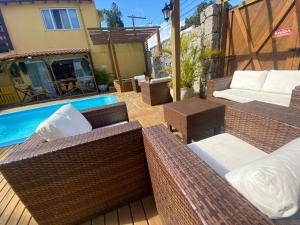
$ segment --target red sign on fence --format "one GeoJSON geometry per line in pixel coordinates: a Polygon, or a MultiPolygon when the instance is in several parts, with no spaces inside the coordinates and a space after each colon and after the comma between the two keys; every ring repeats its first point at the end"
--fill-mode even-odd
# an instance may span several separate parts
{"type": "Polygon", "coordinates": [[[279,29],[273,32],[272,36],[273,38],[277,38],[285,36],[287,36],[291,35],[292,31],[292,28],[281,28],[283,29],[279,29]]]}

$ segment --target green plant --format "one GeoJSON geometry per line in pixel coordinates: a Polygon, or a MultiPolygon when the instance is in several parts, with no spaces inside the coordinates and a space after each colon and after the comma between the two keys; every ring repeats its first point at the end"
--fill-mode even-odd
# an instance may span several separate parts
{"type": "Polygon", "coordinates": [[[103,14],[109,28],[124,27],[124,24],[121,18],[122,17],[122,13],[119,8],[115,2],[113,2],[112,5],[111,9],[107,10],[108,9],[104,9],[99,13],[103,14]]]}
{"type": "Polygon", "coordinates": [[[21,76],[20,69],[17,63],[15,62],[13,62],[10,67],[9,70],[12,76],[12,77],[16,78],[21,76]]]}
{"type": "MultiPolygon", "coordinates": [[[[198,37],[197,35],[185,35],[181,37],[181,54],[180,58],[181,74],[181,87],[191,88],[196,79],[200,77],[207,77],[207,72],[209,60],[213,57],[219,55],[221,51],[211,49],[201,48],[196,44],[194,43],[198,37]]],[[[166,53],[172,55],[172,52],[168,49],[163,49],[160,54],[156,54],[153,59],[156,60],[162,53],[166,53]]],[[[172,69],[169,67],[164,70],[165,72],[172,73],[172,69]]],[[[172,87],[172,81],[169,86],[172,87]]]]}
{"type": "Polygon", "coordinates": [[[96,82],[98,85],[105,84],[109,85],[112,84],[113,79],[112,78],[111,74],[105,71],[107,70],[104,69],[95,69],[94,72],[96,82]]]}

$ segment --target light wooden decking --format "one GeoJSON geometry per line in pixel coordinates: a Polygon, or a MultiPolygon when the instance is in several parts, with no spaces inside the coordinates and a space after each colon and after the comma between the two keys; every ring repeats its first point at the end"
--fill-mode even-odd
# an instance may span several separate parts
{"type": "MultiPolygon", "coordinates": [[[[129,203],[126,205],[84,223],[81,225],[162,225],[156,209],[152,196],[148,196],[138,201],[129,203]]],[[[38,225],[23,204],[0,173],[0,225],[38,225]]],[[[161,106],[150,107],[142,102],[140,94],[131,92],[129,93],[119,93],[113,94],[121,101],[125,101],[127,105],[130,120],[139,120],[143,127],[151,126],[163,122],[163,114],[161,106]]],[[[13,150],[14,146],[0,149],[0,160],[6,157],[13,150]]],[[[53,104],[53,102],[48,103],[43,103],[43,105],[48,104],[53,104]]],[[[6,111],[15,111],[14,109],[6,111]]],[[[26,108],[30,108],[30,106],[26,106],[26,108]]]]}

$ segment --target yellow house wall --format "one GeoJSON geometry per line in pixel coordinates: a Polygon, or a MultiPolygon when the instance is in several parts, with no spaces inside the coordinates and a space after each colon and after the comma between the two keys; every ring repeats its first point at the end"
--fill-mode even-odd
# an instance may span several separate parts
{"type": "Polygon", "coordinates": [[[122,75],[122,78],[128,78],[132,77],[136,75],[144,74],[146,70],[144,51],[143,49],[145,44],[141,43],[132,43],[126,44],[128,43],[124,44],[116,44],[115,47],[118,61],[121,75],[122,75]]]}
{"type": "Polygon", "coordinates": [[[73,1],[69,3],[41,3],[27,4],[25,3],[21,5],[17,4],[9,4],[6,6],[1,6],[2,13],[15,51],[17,53],[35,51],[43,51],[52,49],[75,48],[89,48],[89,42],[85,27],[98,27],[100,22],[96,9],[94,4],[88,3],[82,3],[80,4],[73,1]],[[76,30],[55,30],[47,31],[44,26],[43,19],[40,10],[43,8],[76,8],[80,23],[80,29],[76,30]]]}

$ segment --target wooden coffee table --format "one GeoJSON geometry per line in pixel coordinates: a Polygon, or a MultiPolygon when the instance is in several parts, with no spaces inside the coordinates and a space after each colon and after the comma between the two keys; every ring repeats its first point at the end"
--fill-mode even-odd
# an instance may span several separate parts
{"type": "Polygon", "coordinates": [[[219,132],[219,128],[224,125],[225,107],[224,105],[205,100],[199,98],[193,97],[181,101],[169,103],[163,106],[164,115],[164,119],[171,131],[172,131],[172,127],[178,130],[183,136],[183,141],[186,143],[190,143],[193,137],[194,138],[202,132],[211,129],[215,129],[215,132],[219,132]]]}

